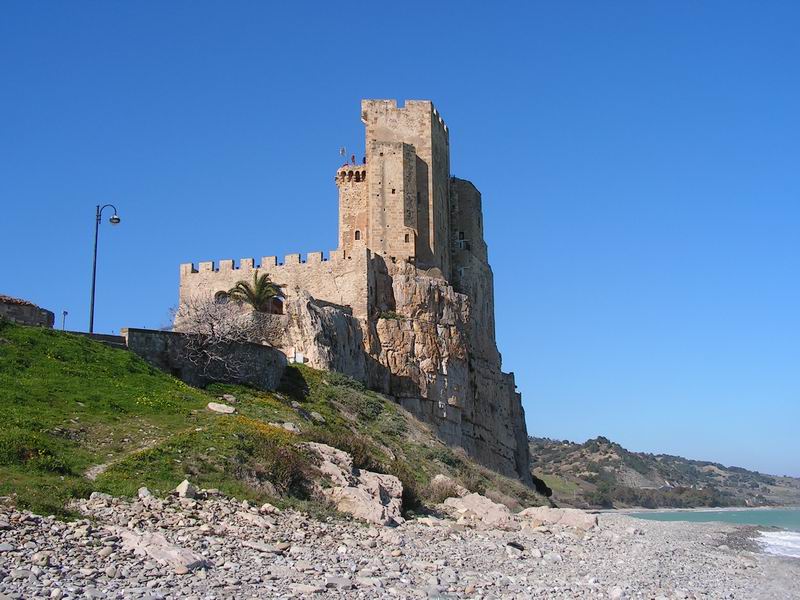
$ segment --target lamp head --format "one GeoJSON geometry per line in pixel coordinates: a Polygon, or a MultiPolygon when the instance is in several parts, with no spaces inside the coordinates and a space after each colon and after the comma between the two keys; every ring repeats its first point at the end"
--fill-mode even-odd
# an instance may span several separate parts
{"type": "Polygon", "coordinates": [[[118,225],[121,221],[120,217],[116,214],[114,214],[109,218],[109,222],[113,225],[118,225]]]}

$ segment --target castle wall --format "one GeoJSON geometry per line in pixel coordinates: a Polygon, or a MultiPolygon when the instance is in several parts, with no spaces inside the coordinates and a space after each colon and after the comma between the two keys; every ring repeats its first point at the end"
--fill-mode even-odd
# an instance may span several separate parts
{"type": "MultiPolygon", "coordinates": [[[[487,247],[484,240],[482,210],[482,201],[480,191],[469,181],[454,177],[451,179],[450,196],[450,235],[454,250],[467,250],[484,262],[488,261],[487,247]]],[[[457,261],[453,261],[455,267],[457,261]]]]}
{"type": "Polygon", "coordinates": [[[181,265],[181,300],[215,296],[260,271],[269,273],[272,280],[285,286],[285,315],[271,317],[263,338],[286,353],[301,352],[312,367],[343,372],[392,397],[431,425],[443,441],[463,447],[470,455],[489,467],[530,482],[524,413],[512,374],[503,373],[495,339],[493,276],[483,235],[481,194],[471,182],[449,176],[449,130],[430,101],[408,101],[399,109],[395,100],[363,100],[362,117],[366,131],[366,164],[346,165],[337,170],[336,182],[339,192],[339,247],[326,261],[320,252],[309,254],[304,262],[298,254],[287,256],[281,265],[275,257],[265,257],[257,267],[252,259],[230,260],[181,265]]]}
{"type": "Polygon", "coordinates": [[[212,298],[219,292],[226,292],[241,280],[252,281],[254,273],[267,272],[274,282],[284,285],[283,291],[288,302],[301,290],[307,291],[311,296],[351,309],[353,316],[363,320],[368,317],[370,292],[369,285],[370,251],[364,248],[349,252],[332,251],[327,259],[319,252],[311,252],[303,261],[300,254],[287,255],[282,264],[278,264],[277,257],[262,257],[260,265],[256,266],[253,259],[242,259],[237,266],[230,260],[200,262],[196,270],[191,262],[180,266],[180,298],[182,302],[194,298],[212,298]]]}
{"type": "Polygon", "coordinates": [[[483,236],[482,210],[480,193],[472,183],[464,179],[452,178],[451,183],[450,221],[452,246],[452,274],[450,280],[456,291],[470,296],[472,309],[470,338],[471,350],[490,362],[500,363],[500,357],[496,347],[493,274],[487,259],[487,249],[483,236]]]}
{"type": "MultiPolygon", "coordinates": [[[[366,127],[367,164],[381,157],[372,155],[374,149],[373,142],[402,142],[413,146],[416,154],[417,230],[416,259],[421,268],[439,267],[446,277],[449,273],[450,254],[449,245],[449,135],[446,126],[430,101],[406,101],[404,108],[398,108],[396,100],[362,100],[362,119],[366,127]]],[[[391,201],[384,197],[383,205],[391,201]]]]}

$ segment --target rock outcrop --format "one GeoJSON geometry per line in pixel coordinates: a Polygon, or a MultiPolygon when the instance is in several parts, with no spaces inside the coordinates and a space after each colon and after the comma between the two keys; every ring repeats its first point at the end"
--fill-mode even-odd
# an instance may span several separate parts
{"type": "Polygon", "coordinates": [[[395,399],[413,414],[431,425],[438,437],[450,445],[463,447],[471,457],[490,468],[530,483],[529,454],[523,408],[512,374],[502,373],[499,354],[494,343],[493,327],[482,327],[476,322],[486,311],[486,307],[477,307],[470,296],[457,292],[451,284],[439,276],[425,272],[404,261],[387,264],[379,257],[373,257],[373,309],[367,319],[356,318],[344,307],[316,300],[302,289],[293,289],[283,315],[268,316],[265,320],[265,340],[290,355],[299,351],[311,367],[344,373],[395,399]]]}
{"type": "Polygon", "coordinates": [[[317,454],[321,460],[319,469],[330,487],[319,486],[318,492],[334,504],[338,510],[369,522],[381,525],[393,525],[402,523],[405,519],[401,516],[402,500],[402,485],[398,478],[391,475],[381,474],[354,468],[351,456],[345,452],[324,444],[310,442],[305,445],[317,454]]]}
{"type": "Polygon", "coordinates": [[[494,502],[481,494],[471,493],[461,497],[454,497],[446,499],[443,505],[453,513],[459,523],[485,528],[511,530],[518,529],[519,525],[515,520],[509,509],[504,505],[494,502]]]}

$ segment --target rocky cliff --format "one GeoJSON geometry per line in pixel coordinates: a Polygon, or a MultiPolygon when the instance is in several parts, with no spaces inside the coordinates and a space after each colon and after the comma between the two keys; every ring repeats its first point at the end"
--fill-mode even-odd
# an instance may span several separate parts
{"type": "Polygon", "coordinates": [[[456,292],[448,282],[435,273],[427,273],[404,261],[387,264],[377,257],[372,264],[371,309],[367,319],[354,318],[346,308],[318,301],[301,289],[291,290],[285,314],[269,318],[267,341],[291,353],[300,352],[310,366],[344,373],[363,382],[371,388],[391,396],[420,419],[432,425],[440,438],[450,445],[463,447],[477,461],[501,473],[530,482],[528,443],[523,408],[511,374],[503,373],[492,335],[480,327],[473,315],[481,311],[469,296],[456,292]]]}

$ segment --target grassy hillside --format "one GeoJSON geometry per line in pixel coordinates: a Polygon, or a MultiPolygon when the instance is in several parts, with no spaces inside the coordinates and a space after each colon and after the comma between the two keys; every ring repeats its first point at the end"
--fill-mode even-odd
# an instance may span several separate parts
{"type": "Polygon", "coordinates": [[[434,438],[427,427],[389,400],[340,375],[297,366],[288,368],[280,391],[268,393],[237,386],[215,385],[206,390],[195,389],[152,367],[133,354],[64,332],[0,323],[0,495],[11,496],[16,503],[42,513],[62,513],[67,499],[99,491],[132,496],[142,484],[159,494],[169,492],[186,476],[201,487],[216,488],[239,498],[318,508],[309,495],[310,483],[316,476],[314,460],[299,445],[304,441],[320,441],[352,453],[356,466],[397,475],[404,483],[406,509],[415,509],[438,500],[439,490],[430,489],[429,480],[438,473],[450,474],[469,489],[484,492],[513,506],[537,504],[544,501],[527,488],[476,465],[460,451],[449,448],[434,438]],[[224,393],[236,396],[236,415],[219,415],[204,408],[224,393]],[[292,422],[303,431],[298,436],[270,423],[292,422]]]}
{"type": "Polygon", "coordinates": [[[675,456],[631,452],[602,436],[582,444],[541,438],[530,438],[530,448],[533,459],[532,470],[553,489],[553,498],[557,503],[584,506],[621,507],[625,506],[666,507],[732,506],[747,505],[753,506],[795,504],[800,503],[800,480],[791,478],[766,475],[737,467],[728,467],[712,462],[691,460],[675,456]]]}

